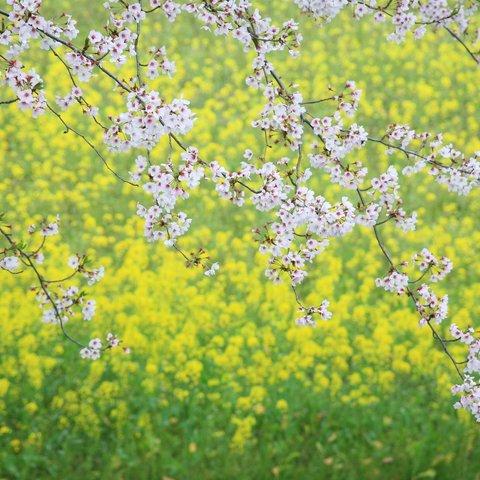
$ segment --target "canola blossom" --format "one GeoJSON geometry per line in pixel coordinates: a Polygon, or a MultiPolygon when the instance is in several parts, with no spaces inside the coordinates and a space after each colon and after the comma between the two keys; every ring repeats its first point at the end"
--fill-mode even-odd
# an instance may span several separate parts
{"type": "MultiPolygon", "coordinates": [[[[450,192],[461,196],[471,194],[480,184],[480,152],[463,153],[439,134],[419,132],[405,124],[389,124],[376,136],[352,120],[361,107],[361,91],[355,82],[346,78],[343,87],[320,99],[307,100],[293,78],[286,78],[277,57],[286,52],[293,57],[301,55],[303,39],[297,21],[289,19],[277,25],[249,1],[150,2],[150,6],[112,0],[103,4],[108,19],[103,31],[91,30],[83,38],[72,15],[56,15],[60,20],[49,20],[43,16],[41,0],[7,0],[8,9],[0,11],[4,21],[1,35],[3,83],[13,97],[3,103],[16,103],[21,110],[29,111],[34,118],[52,115],[96,155],[116,178],[132,188],[141,187],[149,200],[137,203],[136,213],[143,221],[146,241],[160,242],[178,252],[189,266],[200,266],[208,278],[222,269],[201,246],[189,254],[179,245],[195,221],[182,208],[203,184],[211,185],[220,197],[243,209],[251,205],[266,218],[264,223],[251,226],[261,253],[268,256],[265,276],[274,283],[288,282],[302,316],[296,320],[299,326],[315,326],[317,319],[329,320],[332,316],[329,299],[319,299],[317,304],[307,305],[297,290],[312,270],[311,265],[335,241],[365,226],[372,230],[378,252],[383,256],[388,271],[374,281],[379,288],[408,297],[418,315],[420,325],[427,326],[463,381],[451,390],[462,397],[454,406],[466,408],[480,421],[480,366],[478,342],[472,331],[450,327],[452,339],[444,337],[436,327],[448,317],[448,294],[438,295],[429,284],[441,281],[451,272],[453,263],[445,256],[439,260],[426,246],[408,260],[395,261],[385,245],[382,231],[388,223],[403,233],[415,230],[419,216],[401,196],[410,176],[424,171],[450,192]],[[149,83],[164,74],[174,82],[177,63],[170,60],[165,45],[142,50],[142,28],[148,17],[162,13],[172,23],[182,14],[193,16],[203,29],[239,42],[246,54],[252,56],[250,73],[245,78],[246,86],[263,99],[263,107],[250,125],[264,136],[261,143],[251,143],[232,170],[217,160],[208,158],[196,146],[187,144],[184,139],[200,121],[185,98],[167,99],[149,83]],[[101,132],[104,145],[111,153],[132,155],[129,179],[111,167],[97,147],[64,116],[76,104],[101,132]],[[38,48],[48,51],[60,63],[71,83],[67,94],[49,90],[32,61],[38,48]],[[101,103],[91,101],[82,86],[98,75],[107,77],[122,100],[120,111],[109,114],[101,103]],[[409,163],[400,171],[392,164],[376,175],[355,156],[370,144],[381,145],[388,156],[403,155],[409,163]],[[323,174],[343,192],[331,202],[314,185],[315,176],[323,174]],[[450,341],[468,345],[467,362],[456,360],[450,350],[450,341]],[[152,152],[166,138],[171,150],[162,164],[152,152]],[[130,77],[121,68],[130,68],[130,77]],[[319,104],[325,111],[316,114],[319,104]]],[[[388,39],[401,42],[409,31],[419,40],[428,28],[445,29],[478,65],[478,57],[470,43],[479,42],[469,34],[475,27],[476,2],[449,3],[432,1],[421,4],[405,1],[392,6],[363,2],[354,4],[356,18],[371,13],[376,22],[390,16],[395,29],[388,39]]],[[[40,290],[38,297],[45,323],[58,323],[65,335],[64,324],[78,306],[85,321],[92,319],[96,302],[83,300],[83,294],[76,286],[64,287],[64,281],[48,280],[37,274],[40,290]],[[58,291],[51,293],[45,285],[58,282],[58,291]]],[[[16,275],[22,260],[36,272],[32,258],[42,252],[22,248],[7,231],[1,231],[9,244],[2,252],[1,268],[16,275]]],[[[328,22],[351,2],[294,2],[302,12],[328,22]]],[[[103,350],[118,346],[120,340],[111,332],[103,340],[97,337],[84,344],[76,340],[82,358],[96,360],[103,350]]],[[[83,274],[91,285],[103,275],[103,269],[86,270],[82,256],[68,261],[76,273],[83,274]]],[[[42,227],[43,238],[57,232],[56,223],[42,227]]]]}

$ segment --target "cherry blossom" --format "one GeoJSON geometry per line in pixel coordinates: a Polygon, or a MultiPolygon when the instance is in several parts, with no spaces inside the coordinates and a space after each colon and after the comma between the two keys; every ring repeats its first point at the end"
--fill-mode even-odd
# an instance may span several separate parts
{"type": "MultiPolygon", "coordinates": [[[[39,225],[31,225],[27,231],[28,240],[19,239],[11,225],[4,223],[4,215],[0,215],[0,237],[4,242],[4,246],[0,248],[0,268],[10,273],[27,275],[29,271],[35,283],[30,290],[34,292],[39,306],[42,312],[42,323],[56,325],[67,339],[81,348],[81,358],[97,359],[105,348],[97,344],[86,346],[70,335],[66,328],[67,323],[79,317],[90,322],[94,316],[96,308],[96,303],[94,299],[85,300],[85,291],[79,286],[78,279],[85,276],[88,285],[92,285],[101,279],[104,273],[103,267],[97,268],[88,267],[88,259],[82,255],[71,255],[66,263],[69,269],[74,271],[60,278],[48,278],[38,266],[44,263],[45,259],[44,248],[50,237],[58,234],[58,218],[54,221],[43,220],[39,225]]],[[[116,346],[121,342],[117,337],[110,337],[107,349],[116,346]]]]}
{"type": "MultiPolygon", "coordinates": [[[[262,212],[263,223],[251,226],[260,252],[267,256],[265,276],[273,282],[289,282],[301,313],[296,324],[315,327],[317,317],[327,320],[332,317],[327,299],[318,306],[304,306],[297,289],[307,278],[314,260],[337,238],[345,236],[361,226],[370,229],[389,270],[375,281],[384,290],[409,297],[419,315],[421,324],[430,328],[464,381],[453,390],[463,395],[456,405],[470,410],[480,422],[480,390],[473,376],[479,374],[478,343],[470,329],[464,333],[452,324],[451,336],[469,347],[464,377],[435,326],[448,316],[448,295],[437,296],[429,284],[441,281],[452,269],[452,262],[445,257],[436,258],[426,246],[408,262],[397,265],[382,240],[381,226],[390,222],[404,233],[416,229],[417,215],[401,197],[401,184],[411,175],[425,172],[450,191],[465,196],[480,185],[480,151],[467,156],[437,134],[419,133],[407,125],[391,124],[378,138],[354,120],[360,106],[361,92],[352,79],[345,82],[338,92],[316,100],[307,100],[293,78],[285,82],[273,62],[282,52],[296,58],[303,40],[297,21],[289,18],[276,25],[249,0],[197,0],[193,1],[153,0],[148,2],[107,0],[102,4],[107,16],[106,25],[92,29],[82,39],[74,17],[64,13],[50,20],[42,16],[42,0],[7,0],[8,11],[0,10],[4,22],[0,33],[1,81],[13,96],[12,102],[34,117],[51,114],[91,149],[115,177],[137,190],[137,215],[142,218],[147,242],[161,242],[181,254],[187,266],[200,267],[206,277],[214,276],[220,267],[202,248],[186,254],[180,247],[181,237],[188,233],[194,221],[181,205],[189,199],[192,190],[209,186],[224,200],[262,212]],[[230,170],[225,159],[203,159],[196,146],[184,144],[183,137],[195,127],[196,116],[188,100],[179,95],[167,99],[150,82],[162,74],[172,77],[177,65],[168,58],[165,46],[154,46],[142,51],[140,44],[141,28],[146,19],[160,13],[173,23],[181,13],[194,17],[202,29],[239,43],[252,60],[244,83],[264,104],[251,126],[265,138],[265,148],[273,149],[268,159],[256,153],[259,146],[253,144],[230,170]],[[77,106],[102,131],[104,144],[111,152],[131,155],[130,181],[112,169],[97,147],[60,115],[63,110],[77,106]],[[27,66],[38,47],[59,59],[72,83],[70,92],[49,91],[35,68],[27,66]],[[121,110],[107,116],[103,108],[89,103],[82,87],[96,75],[107,78],[123,100],[121,110]],[[375,176],[355,155],[369,144],[382,145],[389,158],[389,168],[375,176]],[[328,198],[316,191],[313,180],[322,175],[342,189],[338,198],[328,198]],[[155,158],[154,149],[165,138],[172,145],[168,158],[155,158]],[[133,70],[130,78],[117,74],[119,65],[133,70]],[[288,157],[271,147],[275,145],[288,147],[288,157]],[[407,267],[419,269],[419,279],[406,272],[407,267]],[[315,114],[319,102],[325,106],[323,114],[315,114]],[[399,156],[401,169],[392,164],[399,156]]],[[[59,326],[63,334],[80,348],[80,357],[96,361],[104,351],[121,344],[113,332],[84,344],[70,336],[64,325],[77,317],[90,322],[96,311],[95,299],[86,299],[80,281],[92,286],[104,277],[104,267],[91,267],[84,255],[72,255],[65,264],[71,273],[59,280],[49,280],[36,268],[46,260],[41,248],[48,237],[58,234],[59,218],[30,227],[28,235],[42,237],[41,247],[22,248],[5,225],[0,231],[7,245],[0,252],[0,269],[12,274],[31,271],[38,282],[34,289],[45,322],[59,326]]],[[[464,0],[451,4],[445,0],[387,2],[384,6],[374,1],[356,2],[349,0],[293,0],[300,13],[313,17],[321,24],[330,22],[344,9],[351,7],[355,18],[372,17],[374,22],[391,22],[390,41],[401,42],[410,34],[420,40],[428,29],[445,31],[479,64],[471,33],[477,25],[477,2],[464,0]]]]}
{"type": "Polygon", "coordinates": [[[391,21],[393,31],[386,37],[390,41],[401,43],[406,38],[407,34],[412,33],[414,39],[421,39],[427,31],[427,27],[437,30],[441,28],[445,29],[453,39],[459,42],[476,62],[480,61],[467,43],[475,43],[475,38],[470,35],[469,30],[474,31],[478,26],[478,19],[476,15],[478,8],[478,3],[471,0],[463,0],[452,2],[445,0],[428,0],[420,2],[412,0],[403,0],[396,2],[387,2],[383,5],[373,0],[359,2],[351,0],[293,0],[302,12],[311,16],[320,22],[320,24],[330,22],[344,9],[351,6],[355,18],[360,19],[366,16],[372,15],[375,22],[391,21]]]}
{"type": "Polygon", "coordinates": [[[406,292],[409,280],[407,275],[401,273],[396,270],[393,270],[386,276],[382,278],[377,278],[375,282],[377,287],[383,288],[387,291],[394,292],[398,294],[402,294],[406,292]]]}

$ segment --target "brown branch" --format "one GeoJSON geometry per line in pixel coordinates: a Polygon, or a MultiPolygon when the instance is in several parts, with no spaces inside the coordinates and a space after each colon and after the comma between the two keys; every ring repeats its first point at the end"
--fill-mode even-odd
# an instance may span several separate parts
{"type": "Polygon", "coordinates": [[[74,338],[66,331],[62,316],[60,313],[56,304],[47,288],[47,284],[33,262],[29,254],[19,247],[10,234],[0,227],[0,232],[9,243],[14,250],[18,251],[21,256],[24,260],[24,262],[34,273],[45,296],[52,307],[61,329],[62,333],[67,339],[81,348],[86,348],[83,344],[74,338]]]}
{"type": "Polygon", "coordinates": [[[56,111],[47,103],[47,107],[59,120],[65,127],[66,129],[65,133],[68,133],[70,131],[83,140],[96,154],[102,161],[107,169],[116,177],[121,181],[134,187],[138,187],[139,185],[128,180],[124,178],[120,175],[110,166],[105,158],[95,146],[85,135],[81,133],[73,127],[66,123],[62,116],[56,111]]]}
{"type": "Polygon", "coordinates": [[[480,64],[480,60],[458,35],[445,25],[444,28],[454,39],[460,43],[470,56],[475,62],[478,66],[480,64]]]}

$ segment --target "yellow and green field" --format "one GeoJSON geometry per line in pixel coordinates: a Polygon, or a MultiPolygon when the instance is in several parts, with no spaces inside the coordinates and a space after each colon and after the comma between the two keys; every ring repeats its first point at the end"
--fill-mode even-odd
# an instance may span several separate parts
{"type": "MultiPolygon", "coordinates": [[[[10,221],[23,228],[46,213],[60,214],[62,235],[47,245],[49,272],[62,276],[69,253],[84,252],[107,269],[105,279],[91,290],[99,306],[93,322],[68,326],[79,338],[91,338],[109,330],[117,332],[133,352],[127,356],[114,351],[95,363],[80,360],[77,349],[62,338],[57,327],[41,323],[41,313],[29,288],[33,278],[0,272],[0,479],[407,479],[480,479],[480,428],[467,413],[454,410],[450,387],[456,380],[453,369],[406,300],[376,288],[373,279],[385,273],[371,230],[363,228],[332,244],[316,263],[302,291],[308,303],[330,298],[333,318],[310,330],[296,327],[296,304],[287,285],[271,285],[264,277],[266,258],[259,254],[250,229],[263,221],[251,208],[238,209],[219,199],[213,188],[201,187],[184,206],[195,220],[181,247],[187,250],[202,246],[223,265],[217,276],[209,279],[198,270],[185,268],[182,258],[164,246],[145,242],[141,220],[135,216],[136,203],[144,198],[142,191],[117,181],[94,154],[51,115],[35,120],[12,104],[0,108],[0,209],[10,221]]],[[[480,149],[479,70],[458,45],[442,32],[400,45],[385,42],[385,28],[344,14],[321,29],[308,19],[303,21],[304,51],[298,60],[277,55],[284,80],[299,84],[306,98],[323,97],[329,85],[338,90],[346,80],[354,79],[364,92],[357,119],[369,132],[382,134],[389,122],[408,123],[419,131],[445,132],[446,138],[468,154],[480,149]]],[[[172,25],[158,16],[158,23],[149,22],[148,41],[166,46],[178,69],[176,76],[155,81],[166,99],[182,95],[190,100],[198,120],[185,142],[197,146],[204,157],[233,167],[240,162],[244,150],[262,142],[250,125],[263,104],[261,96],[243,86],[251,59],[237,44],[202,31],[194,20],[185,16],[172,25]]],[[[450,319],[462,327],[480,323],[479,192],[460,199],[421,173],[403,184],[404,197],[420,215],[416,232],[399,235],[387,225],[383,237],[398,261],[425,246],[453,260],[455,269],[439,289],[450,295],[450,319]]],[[[101,5],[83,0],[44,1],[47,9],[73,11],[84,31],[102,23],[101,5]]],[[[109,79],[98,76],[85,90],[91,100],[113,115],[121,108],[119,96],[109,79]]],[[[70,86],[64,67],[45,51],[35,59],[52,90],[68,91],[70,86]]],[[[374,172],[385,169],[389,161],[401,167],[406,159],[372,146],[357,155],[374,172]]],[[[101,146],[101,132],[74,108],[63,115],[101,146]]],[[[296,13],[287,1],[262,2],[275,18],[288,18],[296,13]]],[[[127,174],[133,162],[132,155],[105,154],[117,171],[127,174]]],[[[325,182],[322,195],[334,199],[341,195],[341,189],[325,182]]],[[[170,149],[166,141],[152,153],[162,162],[170,149]]]]}

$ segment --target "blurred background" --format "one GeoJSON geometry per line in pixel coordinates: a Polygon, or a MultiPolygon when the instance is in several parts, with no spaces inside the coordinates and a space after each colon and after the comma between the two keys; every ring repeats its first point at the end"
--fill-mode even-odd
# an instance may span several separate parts
{"type": "MultiPolygon", "coordinates": [[[[47,246],[47,264],[52,277],[69,271],[64,262],[71,253],[84,252],[106,268],[106,277],[90,293],[97,301],[97,313],[92,324],[79,321],[68,328],[85,340],[114,330],[133,351],[129,356],[113,352],[97,362],[81,361],[76,347],[63,340],[57,327],[41,323],[41,313],[29,288],[34,279],[0,272],[0,478],[137,479],[480,479],[479,428],[469,415],[454,410],[450,387],[456,380],[453,369],[406,301],[376,288],[373,280],[387,271],[369,229],[362,227],[335,243],[317,260],[301,292],[309,304],[329,298],[334,318],[312,330],[295,327],[296,304],[287,285],[270,285],[264,277],[266,258],[258,253],[250,230],[263,220],[251,207],[239,209],[221,200],[206,183],[182,206],[193,218],[192,228],[181,244],[186,251],[202,246],[222,265],[217,277],[207,278],[198,270],[187,269],[181,257],[161,245],[150,245],[143,239],[143,224],[135,215],[136,203],[145,199],[142,192],[118,181],[83,142],[64,130],[53,114],[35,120],[12,105],[0,108],[0,208],[10,221],[23,228],[47,214],[61,215],[61,235],[47,246]]],[[[276,64],[285,81],[299,84],[306,100],[328,96],[328,85],[339,91],[346,80],[355,80],[364,92],[356,120],[375,136],[381,136],[389,123],[408,123],[418,131],[442,132],[468,155],[479,149],[478,69],[458,44],[442,32],[400,45],[386,42],[387,28],[368,20],[356,21],[346,12],[322,29],[305,17],[301,24],[305,39],[300,59],[277,55],[276,64]]],[[[244,85],[252,57],[235,42],[204,32],[195,20],[184,14],[172,25],[158,13],[146,23],[143,47],[165,45],[178,70],[173,79],[158,78],[153,84],[167,100],[182,96],[190,100],[198,121],[184,142],[199,147],[203,157],[234,167],[247,147],[260,154],[264,144],[250,124],[262,107],[262,97],[244,85]]],[[[459,199],[420,173],[402,184],[406,207],[419,213],[418,231],[400,235],[385,225],[385,242],[399,262],[423,247],[452,259],[455,269],[438,290],[450,294],[450,319],[461,327],[480,323],[479,193],[459,199]]],[[[61,0],[44,3],[46,13],[72,12],[82,33],[101,26],[106,19],[100,2],[61,0]]],[[[108,78],[97,75],[91,84],[82,86],[89,101],[99,106],[104,117],[123,111],[123,100],[108,78]]],[[[73,106],[63,116],[97,144],[117,171],[126,175],[133,163],[134,154],[111,155],[102,148],[102,132],[73,106]]],[[[63,66],[49,53],[39,50],[30,60],[45,79],[47,91],[68,94],[71,84],[63,66]]],[[[390,162],[401,168],[407,159],[372,146],[355,154],[373,172],[383,171],[390,162]]],[[[299,18],[293,2],[263,2],[263,11],[277,19],[299,18]]],[[[336,201],[343,191],[319,177],[317,186],[327,199],[336,201]]],[[[153,161],[164,162],[170,148],[165,140],[152,154],[153,161]]],[[[318,115],[329,113],[328,104],[315,107],[318,115]]]]}

